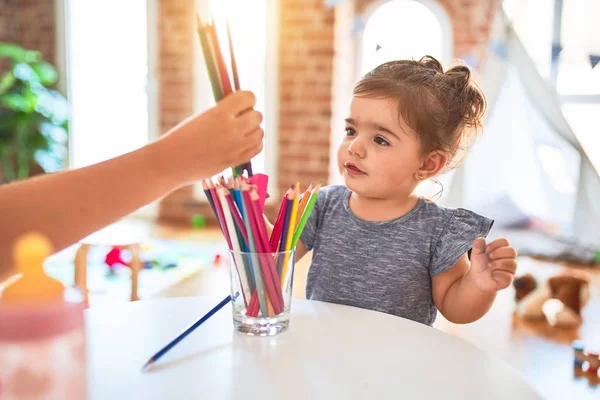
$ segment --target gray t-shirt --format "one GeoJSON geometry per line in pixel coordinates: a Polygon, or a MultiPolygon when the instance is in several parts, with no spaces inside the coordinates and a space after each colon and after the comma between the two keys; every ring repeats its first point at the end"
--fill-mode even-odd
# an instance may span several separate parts
{"type": "Polygon", "coordinates": [[[406,318],[429,325],[433,324],[437,311],[432,295],[432,277],[451,268],[461,256],[471,249],[473,241],[478,237],[486,237],[494,221],[467,210],[443,208],[425,199],[420,199],[417,205],[405,215],[389,221],[381,222],[365,221],[355,216],[349,206],[351,191],[344,186],[330,186],[321,189],[319,197],[301,237],[302,242],[308,250],[313,250],[313,256],[307,279],[306,294],[308,299],[348,305],[387,313],[406,318]]]}

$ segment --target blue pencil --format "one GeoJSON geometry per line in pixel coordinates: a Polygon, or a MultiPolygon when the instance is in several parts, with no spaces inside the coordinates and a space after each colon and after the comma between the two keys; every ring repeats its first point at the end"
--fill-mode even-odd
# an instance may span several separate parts
{"type": "Polygon", "coordinates": [[[146,369],[157,361],[165,354],[182,340],[193,331],[211,317],[223,307],[231,301],[238,297],[239,293],[236,293],[233,298],[229,295],[211,310],[182,333],[151,357],[142,368],[142,371],[146,369]]]}
{"type": "MultiPolygon", "coordinates": [[[[256,279],[255,279],[250,257],[249,258],[247,254],[242,257],[247,271],[246,271],[249,278],[252,293],[254,291],[256,279]]],[[[234,199],[239,211],[242,218],[245,222],[244,209],[242,195],[240,189],[234,189],[234,199]]],[[[251,252],[245,241],[242,245],[242,251],[246,253],[251,252]]],[[[245,229],[245,226],[239,228],[241,229],[245,229]]]]}

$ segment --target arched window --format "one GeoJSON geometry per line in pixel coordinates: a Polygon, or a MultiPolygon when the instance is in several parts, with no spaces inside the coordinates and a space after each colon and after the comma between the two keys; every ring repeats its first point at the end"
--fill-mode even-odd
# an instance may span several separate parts
{"type": "Polygon", "coordinates": [[[436,1],[396,0],[389,0],[375,3],[363,14],[365,22],[359,54],[359,71],[360,75],[385,62],[398,59],[418,59],[425,55],[432,55],[446,65],[451,61],[452,53],[452,30],[449,18],[442,7],[436,1]]]}
{"type": "Polygon", "coordinates": [[[395,59],[418,58],[428,54],[437,58],[446,66],[451,62],[453,53],[452,25],[444,9],[435,0],[380,0],[373,3],[359,15],[355,14],[353,5],[348,2],[336,6],[336,57],[334,63],[334,103],[333,107],[329,182],[334,185],[343,183],[337,164],[337,148],[345,136],[344,123],[348,110],[348,100],[351,95],[354,82],[362,75],[379,64],[395,59]]]}

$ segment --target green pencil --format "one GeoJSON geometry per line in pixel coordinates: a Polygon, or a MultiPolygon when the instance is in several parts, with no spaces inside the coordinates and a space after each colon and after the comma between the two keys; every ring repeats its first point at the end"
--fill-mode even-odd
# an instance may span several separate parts
{"type": "Polygon", "coordinates": [[[208,34],[209,34],[207,26],[203,24],[199,15],[197,15],[197,30],[203,54],[204,59],[211,84],[211,87],[213,92],[213,96],[216,102],[220,101],[224,96],[219,77],[216,68],[216,62],[214,54],[214,50],[212,47],[212,42],[208,34]]]}
{"type": "Polygon", "coordinates": [[[298,241],[304,229],[312,211],[315,205],[319,194],[320,186],[319,184],[312,192],[309,199],[296,228],[292,240],[292,250],[296,247],[298,241]]]}

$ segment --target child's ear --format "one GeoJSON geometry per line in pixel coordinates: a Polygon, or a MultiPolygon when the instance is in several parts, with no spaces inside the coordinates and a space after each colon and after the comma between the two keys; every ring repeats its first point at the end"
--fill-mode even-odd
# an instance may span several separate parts
{"type": "Polygon", "coordinates": [[[420,179],[427,179],[437,175],[446,166],[448,159],[447,155],[443,152],[437,151],[432,151],[424,158],[418,171],[416,172],[420,179]]]}

